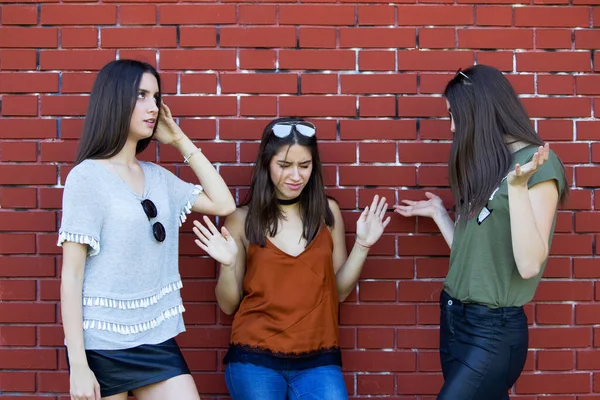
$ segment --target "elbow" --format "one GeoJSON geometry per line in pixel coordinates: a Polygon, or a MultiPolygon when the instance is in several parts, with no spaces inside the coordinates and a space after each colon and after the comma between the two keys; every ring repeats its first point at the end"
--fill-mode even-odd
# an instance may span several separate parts
{"type": "Polygon", "coordinates": [[[219,303],[219,306],[222,312],[227,315],[230,316],[234,314],[237,310],[237,306],[235,306],[228,304],[223,304],[219,303]]]}
{"type": "Polygon", "coordinates": [[[227,216],[231,214],[236,210],[236,205],[232,198],[231,201],[224,202],[216,211],[216,215],[219,216],[227,216]]]}
{"type": "Polygon", "coordinates": [[[541,270],[541,264],[539,263],[530,263],[532,264],[520,265],[518,269],[521,277],[525,280],[528,280],[538,276],[541,270]]]}

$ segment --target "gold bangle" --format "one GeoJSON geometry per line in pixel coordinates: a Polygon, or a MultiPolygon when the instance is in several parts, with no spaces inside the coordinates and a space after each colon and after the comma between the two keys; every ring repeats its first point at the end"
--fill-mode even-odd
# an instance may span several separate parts
{"type": "Polygon", "coordinates": [[[189,164],[189,161],[192,156],[197,153],[203,151],[199,148],[197,148],[191,152],[186,156],[184,158],[184,162],[185,164],[189,164]]]}

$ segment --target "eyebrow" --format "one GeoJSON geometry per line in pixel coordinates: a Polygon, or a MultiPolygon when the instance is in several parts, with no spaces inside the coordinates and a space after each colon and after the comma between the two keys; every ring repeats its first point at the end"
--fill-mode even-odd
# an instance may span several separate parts
{"type": "MultiPolygon", "coordinates": [[[[285,160],[279,160],[276,162],[280,163],[287,164],[292,164],[292,162],[285,160]]],[[[303,161],[299,161],[298,164],[307,164],[312,162],[312,160],[307,160],[303,161]]]]}

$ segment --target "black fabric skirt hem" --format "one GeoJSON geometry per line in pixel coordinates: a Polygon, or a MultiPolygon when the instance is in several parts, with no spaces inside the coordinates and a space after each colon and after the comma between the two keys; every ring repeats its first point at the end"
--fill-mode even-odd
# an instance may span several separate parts
{"type": "Polygon", "coordinates": [[[144,345],[122,350],[86,350],[86,356],[88,364],[99,383],[102,398],[125,392],[131,393],[131,391],[181,375],[191,374],[187,364],[174,338],[158,344],[144,345]]]}

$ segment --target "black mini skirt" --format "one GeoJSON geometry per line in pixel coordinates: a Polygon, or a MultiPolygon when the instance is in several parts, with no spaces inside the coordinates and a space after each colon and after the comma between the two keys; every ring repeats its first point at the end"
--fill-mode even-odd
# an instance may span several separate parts
{"type": "Polygon", "coordinates": [[[191,373],[175,340],[173,338],[159,344],[149,345],[142,345],[132,348],[120,350],[86,350],[86,355],[89,366],[99,383],[102,398],[125,392],[131,394],[132,390],[163,381],[173,377],[191,373]]]}

